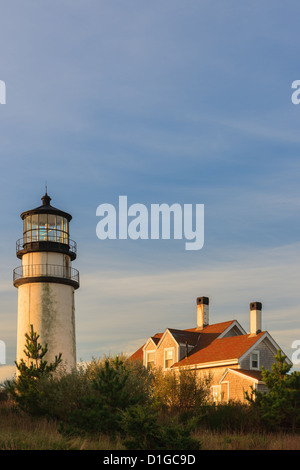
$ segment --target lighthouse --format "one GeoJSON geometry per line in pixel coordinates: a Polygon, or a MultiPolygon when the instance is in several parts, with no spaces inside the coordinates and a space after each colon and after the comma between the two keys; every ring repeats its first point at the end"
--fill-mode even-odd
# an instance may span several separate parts
{"type": "Polygon", "coordinates": [[[50,204],[51,200],[46,190],[45,194],[41,199],[43,204],[31,210],[24,211],[20,216],[23,221],[23,237],[16,242],[16,255],[21,261],[21,265],[13,270],[13,284],[18,290],[17,354],[17,363],[23,358],[25,362],[29,359],[24,355],[25,340],[25,334],[30,332],[30,325],[33,325],[34,331],[40,335],[39,341],[44,347],[47,343],[48,351],[44,359],[52,363],[57,355],[62,354],[62,362],[67,372],[76,367],[75,309],[74,293],[79,287],[79,272],[71,266],[77,255],[77,245],[69,236],[69,226],[72,216],[68,213],[54,207],[50,204]]]}

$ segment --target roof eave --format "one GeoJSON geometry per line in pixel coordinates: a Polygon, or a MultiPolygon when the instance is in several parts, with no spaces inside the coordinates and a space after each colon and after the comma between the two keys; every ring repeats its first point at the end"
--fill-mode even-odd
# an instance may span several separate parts
{"type": "Polygon", "coordinates": [[[237,357],[232,359],[209,362],[204,363],[184,364],[180,364],[181,360],[177,363],[175,363],[172,367],[173,370],[182,368],[193,369],[200,369],[216,367],[232,365],[239,364],[237,357]]]}

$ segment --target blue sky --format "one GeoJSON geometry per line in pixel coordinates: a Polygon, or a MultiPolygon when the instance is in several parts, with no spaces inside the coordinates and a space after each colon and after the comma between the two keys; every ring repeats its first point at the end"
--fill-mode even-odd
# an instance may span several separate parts
{"type": "Polygon", "coordinates": [[[300,162],[300,107],[291,103],[291,83],[299,78],[299,2],[198,0],[139,1],[135,0],[94,1],[56,0],[49,2],[11,0],[0,7],[0,79],[6,82],[7,100],[0,108],[1,165],[0,180],[1,227],[0,304],[0,339],[6,342],[8,365],[15,361],[17,306],[17,291],[12,284],[12,269],[20,264],[15,255],[15,241],[22,236],[21,212],[39,205],[46,181],[53,205],[72,214],[71,237],[78,243],[78,257],[73,266],[80,270],[81,287],[76,293],[77,359],[88,360],[106,353],[133,352],[149,336],[166,328],[191,328],[196,322],[196,296],[210,296],[210,319],[211,323],[235,318],[249,331],[249,302],[257,300],[263,302],[263,325],[290,357],[292,341],[300,339],[300,266],[299,180],[300,162]],[[119,195],[127,195],[129,203],[205,204],[205,244],[201,251],[185,251],[183,241],[165,240],[119,240],[100,241],[96,236],[96,207],[102,203],[117,204],[119,195]]]}

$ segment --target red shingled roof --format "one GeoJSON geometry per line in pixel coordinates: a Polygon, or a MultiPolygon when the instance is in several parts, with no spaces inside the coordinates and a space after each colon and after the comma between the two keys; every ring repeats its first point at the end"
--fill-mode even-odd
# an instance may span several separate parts
{"type": "Polygon", "coordinates": [[[228,373],[232,371],[233,371],[236,373],[238,373],[246,376],[252,379],[254,379],[258,381],[262,381],[262,375],[261,371],[248,370],[242,369],[228,369],[228,373]]]}
{"type": "Polygon", "coordinates": [[[200,339],[198,346],[192,350],[189,356],[174,364],[173,367],[176,367],[217,362],[240,358],[250,347],[254,345],[257,341],[265,332],[262,332],[256,335],[249,335],[249,334],[220,338],[205,338],[206,334],[205,335],[207,326],[203,331],[203,335],[200,339]]]}
{"type": "MultiPolygon", "coordinates": [[[[138,360],[142,361],[143,359],[143,349],[146,343],[144,343],[138,350],[129,357],[130,360],[138,360]]],[[[154,342],[157,345],[159,341],[163,335],[163,333],[158,333],[151,337],[151,338],[154,342]]]]}
{"type": "Polygon", "coordinates": [[[142,361],[143,359],[143,349],[144,345],[141,347],[134,353],[129,357],[129,360],[136,361],[142,361]]]}
{"type": "MultiPolygon", "coordinates": [[[[238,359],[248,350],[249,350],[264,333],[264,331],[256,335],[250,335],[248,334],[219,338],[222,333],[234,323],[234,319],[230,321],[209,325],[200,330],[196,328],[182,330],[174,329],[169,329],[170,332],[178,342],[183,342],[187,340],[189,344],[195,346],[189,354],[189,355],[173,365],[173,367],[189,366],[193,365],[217,362],[238,359]]],[[[143,360],[143,349],[146,343],[141,347],[129,358],[132,360],[143,360]]],[[[156,346],[164,334],[158,333],[151,337],[156,346]]]]}

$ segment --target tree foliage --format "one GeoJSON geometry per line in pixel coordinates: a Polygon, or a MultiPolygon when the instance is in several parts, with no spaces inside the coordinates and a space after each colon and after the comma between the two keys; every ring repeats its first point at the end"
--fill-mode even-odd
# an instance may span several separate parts
{"type": "Polygon", "coordinates": [[[40,395],[39,385],[41,380],[55,372],[62,360],[62,355],[55,356],[54,362],[48,363],[44,358],[48,350],[47,344],[44,346],[39,343],[39,339],[40,335],[34,331],[33,325],[31,324],[29,333],[24,334],[26,339],[24,353],[29,360],[25,362],[23,358],[19,362],[15,361],[19,374],[15,380],[8,383],[8,388],[12,396],[15,400],[18,406],[23,410],[33,415],[41,414],[42,411],[39,405],[40,395]]]}
{"type": "Polygon", "coordinates": [[[203,405],[208,403],[211,396],[210,389],[212,378],[210,374],[208,374],[201,376],[194,370],[179,369],[179,371],[163,371],[157,368],[154,372],[154,394],[156,399],[160,406],[170,411],[175,411],[186,412],[190,411],[195,412],[203,405]]]}
{"type": "Polygon", "coordinates": [[[269,371],[262,367],[262,377],[268,389],[267,393],[260,392],[253,390],[252,395],[246,394],[246,398],[251,404],[262,424],[269,430],[290,430],[294,431],[300,429],[300,372],[295,372],[289,373],[292,366],[286,362],[286,357],[279,349],[274,357],[275,361],[269,371]]]}
{"type": "Polygon", "coordinates": [[[100,432],[109,434],[113,434],[120,431],[121,427],[122,412],[132,406],[147,404],[150,398],[149,389],[146,387],[142,377],[139,378],[133,371],[132,364],[128,361],[123,361],[117,357],[112,360],[107,359],[101,364],[94,368],[92,375],[92,386],[89,390],[89,393],[81,399],[78,407],[69,413],[68,424],[65,428],[68,432],[100,432]]]}
{"type": "Polygon", "coordinates": [[[175,419],[169,421],[166,423],[159,422],[159,414],[157,409],[153,407],[137,405],[129,408],[122,413],[122,429],[126,437],[123,442],[127,450],[199,450],[201,446],[199,441],[195,439],[191,436],[191,430],[190,426],[177,423],[175,419]]]}

